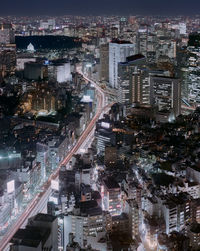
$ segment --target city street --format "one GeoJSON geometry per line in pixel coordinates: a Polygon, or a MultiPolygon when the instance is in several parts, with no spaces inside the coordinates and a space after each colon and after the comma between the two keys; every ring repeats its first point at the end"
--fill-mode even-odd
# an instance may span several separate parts
{"type": "MultiPolygon", "coordinates": [[[[108,111],[108,110],[111,105],[106,105],[106,100],[104,92],[95,81],[91,80],[83,75],[83,78],[91,83],[95,88],[98,94],[95,96],[99,99],[97,101],[97,106],[96,113],[82,134],[78,140],[75,145],[62,161],[59,166],[50,176],[48,180],[44,183],[43,187],[43,191],[37,194],[33,200],[28,204],[24,212],[20,216],[7,233],[3,237],[0,242],[0,246],[2,251],[9,250],[9,243],[13,236],[19,228],[25,226],[27,222],[27,219],[38,213],[43,211],[46,206],[46,204],[51,193],[51,181],[58,178],[60,168],[64,165],[66,166],[71,159],[73,155],[86,145],[93,139],[94,135],[94,128],[97,121],[104,113],[108,111]]],[[[79,71],[80,75],[82,73],[79,71]]]]}

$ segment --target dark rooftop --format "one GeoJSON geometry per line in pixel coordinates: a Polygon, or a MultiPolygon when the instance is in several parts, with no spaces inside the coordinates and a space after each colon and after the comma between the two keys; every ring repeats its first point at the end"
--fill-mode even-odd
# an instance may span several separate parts
{"type": "Polygon", "coordinates": [[[110,189],[120,188],[120,187],[116,180],[112,177],[106,177],[108,178],[104,179],[104,182],[107,188],[110,189]]]}
{"type": "Polygon", "coordinates": [[[190,231],[191,229],[191,232],[198,234],[200,233],[200,224],[196,224],[198,223],[192,225],[190,231]]]}
{"type": "Polygon", "coordinates": [[[89,215],[93,216],[95,215],[99,215],[103,212],[102,211],[101,207],[99,207],[97,202],[95,200],[91,200],[89,201],[79,202],[77,205],[78,208],[80,208],[80,211],[81,215],[89,215]]]}
{"type": "Polygon", "coordinates": [[[140,54],[135,54],[137,55],[133,55],[126,58],[127,60],[127,62],[135,61],[136,60],[143,59],[146,57],[144,55],[140,54]]]}
{"type": "Polygon", "coordinates": [[[133,44],[129,41],[121,40],[115,39],[111,41],[111,43],[124,44],[133,44]]]}
{"type": "Polygon", "coordinates": [[[38,247],[40,243],[46,241],[46,240],[50,233],[50,231],[49,229],[30,227],[29,227],[25,229],[19,229],[13,237],[12,241],[10,241],[14,244],[18,244],[19,242],[21,246],[34,247],[38,247]]]}
{"type": "Polygon", "coordinates": [[[49,214],[44,214],[41,213],[37,214],[34,218],[35,221],[52,222],[56,219],[56,217],[49,214]]]}

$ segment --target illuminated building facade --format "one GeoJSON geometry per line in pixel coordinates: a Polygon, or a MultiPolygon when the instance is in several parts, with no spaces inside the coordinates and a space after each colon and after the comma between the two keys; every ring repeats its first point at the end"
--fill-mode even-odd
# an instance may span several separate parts
{"type": "Polygon", "coordinates": [[[103,81],[107,81],[108,83],[109,79],[109,45],[108,43],[106,44],[102,44],[100,47],[100,80],[103,81]]]}
{"type": "Polygon", "coordinates": [[[2,24],[0,24],[0,44],[14,44],[15,40],[14,35],[14,31],[11,24],[7,23],[9,24],[4,23],[2,24]]]}
{"type": "Polygon", "coordinates": [[[14,44],[4,44],[0,45],[0,74],[2,78],[15,73],[16,63],[16,45],[14,44]]]}
{"type": "Polygon", "coordinates": [[[181,85],[179,79],[172,78],[168,77],[150,76],[150,104],[153,106],[157,106],[159,111],[164,110],[173,111],[175,117],[181,114],[181,85]]]}
{"type": "Polygon", "coordinates": [[[99,206],[98,206],[96,201],[87,201],[83,202],[80,202],[78,206],[74,209],[72,213],[64,217],[64,230],[65,234],[64,241],[64,247],[68,244],[69,240],[68,239],[68,235],[69,233],[73,233],[75,237],[74,240],[79,243],[79,244],[82,248],[86,247],[91,236],[92,237],[96,237],[96,241],[98,241],[98,235],[102,235],[101,236],[105,234],[105,227],[106,225],[105,218],[104,214],[99,206]]]}
{"type": "Polygon", "coordinates": [[[103,183],[102,188],[103,192],[101,191],[103,195],[102,203],[105,211],[109,211],[109,213],[113,216],[122,214],[121,213],[121,189],[118,183],[111,177],[107,177],[107,178],[103,180],[103,183]]]}
{"type": "Polygon", "coordinates": [[[118,63],[123,62],[125,62],[127,57],[133,55],[134,55],[135,49],[135,45],[131,43],[126,41],[121,41],[117,40],[115,41],[111,41],[113,42],[109,43],[109,84],[114,88],[118,88],[118,63]]]}
{"type": "Polygon", "coordinates": [[[118,101],[123,104],[129,104],[136,103],[145,104],[149,104],[149,90],[148,71],[145,67],[146,61],[145,57],[142,54],[138,54],[133,56],[127,57],[127,58],[126,62],[122,63],[124,62],[119,63],[118,68],[118,80],[119,86],[118,97],[118,101]]]}

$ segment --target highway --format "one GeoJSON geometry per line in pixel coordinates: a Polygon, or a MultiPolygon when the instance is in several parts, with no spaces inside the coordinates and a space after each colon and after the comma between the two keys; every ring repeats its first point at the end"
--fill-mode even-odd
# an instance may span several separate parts
{"type": "Polygon", "coordinates": [[[84,147],[84,142],[89,143],[94,136],[94,131],[95,125],[98,119],[105,113],[106,113],[111,105],[106,105],[105,92],[99,86],[95,81],[91,80],[84,75],[79,71],[78,72],[82,75],[84,79],[92,84],[95,88],[97,92],[97,106],[96,113],[84,131],[79,138],[75,145],[65,157],[61,162],[56,170],[51,174],[49,178],[44,184],[42,188],[42,192],[38,193],[27,206],[25,210],[21,215],[11,227],[8,232],[4,235],[0,242],[0,250],[5,251],[9,250],[9,243],[12,238],[18,229],[26,225],[28,219],[38,213],[43,211],[45,207],[49,197],[51,193],[51,181],[58,178],[60,168],[64,165],[66,166],[71,159],[74,154],[80,151],[81,147],[84,147]]]}

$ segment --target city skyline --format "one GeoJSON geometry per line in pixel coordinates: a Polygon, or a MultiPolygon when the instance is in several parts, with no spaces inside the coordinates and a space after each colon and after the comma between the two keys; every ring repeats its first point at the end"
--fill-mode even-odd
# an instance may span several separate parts
{"type": "Polygon", "coordinates": [[[192,0],[188,3],[185,1],[165,2],[141,0],[140,2],[103,0],[98,2],[76,0],[72,3],[38,1],[27,3],[22,1],[19,5],[11,5],[8,9],[19,15],[9,15],[3,10],[4,17],[0,15],[0,251],[76,251],[199,251],[200,245],[200,15],[190,15],[194,9],[200,7],[192,0]],[[191,7],[186,16],[174,14],[183,12],[191,7]],[[149,13],[141,15],[133,14],[140,11],[149,13]]]}

